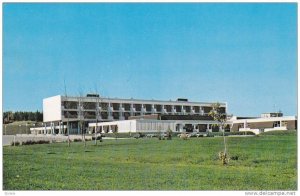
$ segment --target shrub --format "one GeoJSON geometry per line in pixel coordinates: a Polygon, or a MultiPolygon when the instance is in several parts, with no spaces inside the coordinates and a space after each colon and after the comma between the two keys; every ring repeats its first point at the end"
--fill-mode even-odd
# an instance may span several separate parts
{"type": "Polygon", "coordinates": [[[222,165],[224,165],[228,164],[228,160],[229,161],[226,153],[222,152],[219,152],[219,159],[222,161],[222,165]]]}
{"type": "Polygon", "coordinates": [[[135,137],[136,139],[145,137],[145,134],[140,132],[137,133],[133,135],[134,139],[135,137]]]}
{"type": "Polygon", "coordinates": [[[142,137],[145,137],[145,134],[141,132],[138,132],[138,133],[142,139],[142,137]]]}
{"type": "Polygon", "coordinates": [[[11,144],[11,146],[19,146],[20,144],[20,142],[18,141],[14,141],[16,142],[12,141],[11,144]]]}
{"type": "Polygon", "coordinates": [[[172,129],[171,131],[170,127],[166,133],[167,140],[172,140],[172,129]]]}
{"type": "Polygon", "coordinates": [[[35,142],[38,144],[49,144],[51,142],[49,141],[43,140],[39,140],[35,142]]]}
{"type": "Polygon", "coordinates": [[[132,136],[136,139],[140,138],[140,134],[135,134],[132,136]]]}
{"type": "MultiPolygon", "coordinates": [[[[98,136],[97,135],[96,140],[102,140],[102,136],[98,136]]],[[[92,140],[95,140],[95,137],[93,135],[92,140]]]]}
{"type": "Polygon", "coordinates": [[[186,133],[182,133],[180,136],[181,139],[186,140],[188,139],[188,135],[186,133]]]}
{"type": "Polygon", "coordinates": [[[23,142],[22,141],[22,145],[30,145],[34,144],[34,141],[30,140],[28,140],[23,142]]]}
{"type": "Polygon", "coordinates": [[[231,156],[230,159],[233,160],[238,160],[239,158],[237,155],[235,156],[231,156]]]}
{"type": "Polygon", "coordinates": [[[51,141],[41,140],[36,140],[38,141],[30,140],[26,140],[28,141],[24,141],[20,144],[24,145],[28,145],[41,144],[49,144],[50,142],[51,141]]]}

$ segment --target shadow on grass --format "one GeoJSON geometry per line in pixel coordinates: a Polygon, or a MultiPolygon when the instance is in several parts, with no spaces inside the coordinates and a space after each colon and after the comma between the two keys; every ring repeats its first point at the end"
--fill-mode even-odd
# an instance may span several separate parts
{"type": "Polygon", "coordinates": [[[48,152],[45,154],[56,154],[56,152],[48,152]]]}
{"type": "Polygon", "coordinates": [[[94,152],[96,151],[86,150],[83,152],[94,152]]]}
{"type": "MultiPolygon", "coordinates": [[[[101,142],[100,144],[94,145],[90,145],[93,147],[103,147],[118,146],[137,146],[142,144],[138,142],[130,143],[118,143],[118,141],[117,141],[113,143],[109,143],[101,142]]],[[[143,143],[143,145],[154,145],[151,143],[145,143],[147,142],[143,143]]]]}
{"type": "Polygon", "coordinates": [[[30,156],[34,154],[29,154],[21,153],[22,154],[17,153],[13,154],[14,153],[7,153],[2,155],[6,155],[10,156],[8,155],[19,156],[28,156],[31,155],[30,156]]]}

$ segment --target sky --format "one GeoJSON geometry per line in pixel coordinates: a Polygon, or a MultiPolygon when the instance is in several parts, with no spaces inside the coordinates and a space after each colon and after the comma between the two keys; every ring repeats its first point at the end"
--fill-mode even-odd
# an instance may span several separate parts
{"type": "Polygon", "coordinates": [[[286,115],[297,115],[297,3],[156,3],[79,3],[75,4],[61,3],[3,3],[3,111],[41,111],[43,98],[65,94],[65,85],[68,97],[97,91],[102,97],[168,100],[187,97],[190,101],[227,102],[229,114],[240,116],[258,116],[262,113],[281,110],[286,115]]]}

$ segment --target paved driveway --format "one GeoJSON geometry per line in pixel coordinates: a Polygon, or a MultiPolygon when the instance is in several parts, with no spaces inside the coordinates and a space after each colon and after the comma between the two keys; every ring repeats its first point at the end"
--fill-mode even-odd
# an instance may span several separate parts
{"type": "Polygon", "coordinates": [[[15,135],[3,135],[2,138],[2,144],[3,146],[10,145],[13,140],[14,136],[15,135]]]}

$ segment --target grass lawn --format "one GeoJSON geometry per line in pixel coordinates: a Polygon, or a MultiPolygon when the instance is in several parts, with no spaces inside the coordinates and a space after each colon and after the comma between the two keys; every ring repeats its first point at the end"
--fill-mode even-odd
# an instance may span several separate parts
{"type": "Polygon", "coordinates": [[[239,160],[231,160],[227,166],[222,166],[218,158],[218,154],[223,148],[223,137],[205,138],[191,138],[187,140],[181,140],[176,137],[172,140],[144,139],[105,140],[96,146],[92,142],[88,142],[85,149],[82,143],[71,143],[71,147],[67,148],[67,143],[46,144],[27,146],[3,147],[3,190],[10,190],[297,190],[297,142],[296,131],[290,131],[284,134],[269,134],[252,137],[227,137],[229,156],[237,156],[239,160]]]}

